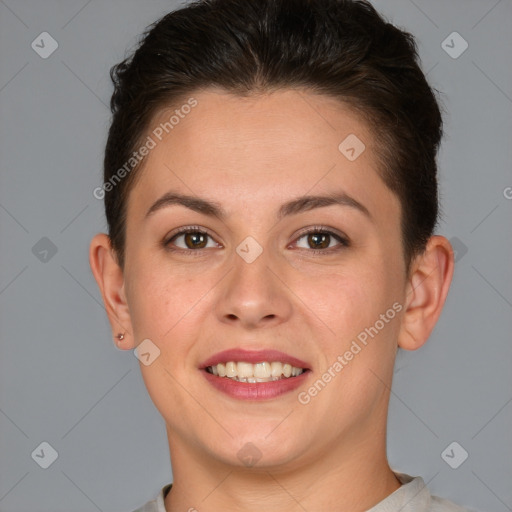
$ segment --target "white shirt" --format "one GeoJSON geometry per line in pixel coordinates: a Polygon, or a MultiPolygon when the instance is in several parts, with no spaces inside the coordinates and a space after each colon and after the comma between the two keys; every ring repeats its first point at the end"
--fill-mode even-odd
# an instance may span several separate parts
{"type": "MultiPolygon", "coordinates": [[[[396,490],[377,505],[368,510],[367,512],[474,512],[469,509],[459,506],[447,500],[431,495],[422,478],[420,477],[413,477],[403,473],[395,473],[396,477],[403,485],[396,490]]],[[[157,497],[133,512],[166,512],[164,504],[164,499],[172,484],[168,484],[161,489],[157,497]]]]}

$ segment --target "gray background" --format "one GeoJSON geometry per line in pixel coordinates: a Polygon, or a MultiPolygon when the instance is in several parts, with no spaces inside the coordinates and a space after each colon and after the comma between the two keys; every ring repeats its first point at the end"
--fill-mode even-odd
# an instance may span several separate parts
{"type": "MultiPolygon", "coordinates": [[[[0,221],[2,252],[0,263],[0,510],[6,512],[130,511],[156,495],[172,479],[164,422],[148,397],[133,353],[115,349],[101,298],[87,262],[90,237],[105,229],[102,203],[94,198],[91,191],[101,183],[102,156],[110,115],[107,105],[112,91],[108,68],[123,58],[147,25],[179,4],[173,1],[95,0],[0,0],[0,221]],[[30,455],[45,440],[58,452],[58,459],[47,469],[42,469],[30,455]],[[45,60],[30,45],[41,32],[48,31],[60,46],[45,60]]],[[[389,456],[393,469],[424,477],[432,492],[481,511],[500,512],[512,509],[512,380],[511,375],[512,231],[512,143],[512,4],[510,0],[380,0],[374,4],[395,23],[411,31],[418,39],[423,66],[432,84],[441,91],[445,109],[446,135],[440,156],[440,184],[444,218],[437,232],[451,239],[457,251],[456,271],[447,304],[429,342],[417,352],[399,352],[390,405],[389,456]],[[440,455],[454,440],[470,454],[466,461],[453,470],[440,455]],[[444,50],[441,43],[455,30],[470,44],[467,50],[455,59],[444,50]]],[[[452,52],[460,51],[462,41],[447,39],[452,52]]],[[[450,453],[452,463],[461,457],[461,447],[450,453]]]]}

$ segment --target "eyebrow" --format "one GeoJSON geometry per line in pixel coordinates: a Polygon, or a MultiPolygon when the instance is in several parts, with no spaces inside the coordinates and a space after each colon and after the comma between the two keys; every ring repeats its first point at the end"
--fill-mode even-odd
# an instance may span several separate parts
{"type": "MultiPolygon", "coordinates": [[[[316,196],[311,195],[307,196],[302,196],[284,203],[278,210],[277,217],[279,220],[287,216],[294,215],[314,209],[333,205],[348,206],[361,212],[370,219],[373,219],[372,215],[364,205],[344,192],[340,192],[335,194],[316,196]]],[[[158,199],[147,211],[145,218],[149,217],[159,210],[174,205],[180,205],[202,214],[216,217],[223,221],[227,219],[227,213],[218,202],[208,200],[193,196],[181,194],[173,192],[168,192],[158,199]]]]}

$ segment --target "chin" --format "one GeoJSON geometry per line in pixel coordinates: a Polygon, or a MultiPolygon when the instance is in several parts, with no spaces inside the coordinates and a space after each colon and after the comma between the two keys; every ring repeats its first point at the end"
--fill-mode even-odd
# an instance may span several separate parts
{"type": "Polygon", "coordinates": [[[246,423],[239,430],[231,429],[232,437],[223,435],[223,441],[209,438],[207,442],[212,455],[228,465],[251,468],[268,468],[286,465],[298,457],[302,452],[305,445],[304,440],[299,434],[291,435],[289,431],[281,433],[276,428],[279,422],[273,421],[259,421],[259,428],[252,426],[248,429],[246,423]]]}

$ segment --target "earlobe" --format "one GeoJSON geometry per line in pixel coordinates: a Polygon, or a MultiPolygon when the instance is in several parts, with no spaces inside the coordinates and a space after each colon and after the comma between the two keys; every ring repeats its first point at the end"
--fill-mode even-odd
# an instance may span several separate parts
{"type": "Polygon", "coordinates": [[[439,318],[447,296],[453,275],[454,267],[454,254],[450,242],[443,236],[435,235],[430,238],[423,254],[417,256],[411,267],[411,272],[407,285],[405,303],[405,310],[398,339],[398,346],[406,350],[415,350],[419,348],[426,342],[439,318]]]}
{"type": "Polygon", "coordinates": [[[125,284],[123,272],[118,264],[113,250],[108,235],[104,233],[99,233],[93,237],[90,245],[89,256],[89,261],[92,272],[101,292],[105,308],[112,330],[112,336],[118,348],[125,350],[134,348],[133,331],[125,291],[125,284]]]}

